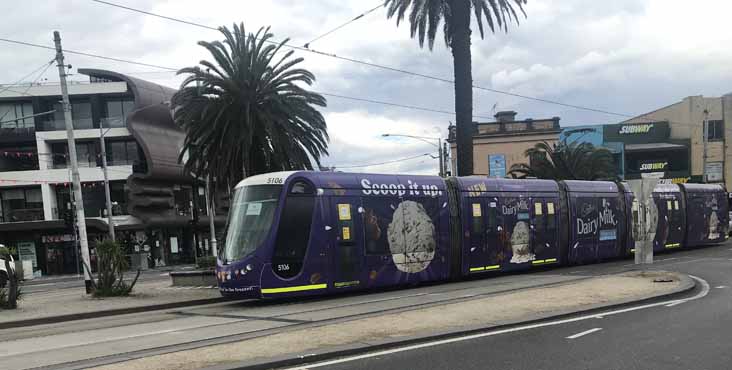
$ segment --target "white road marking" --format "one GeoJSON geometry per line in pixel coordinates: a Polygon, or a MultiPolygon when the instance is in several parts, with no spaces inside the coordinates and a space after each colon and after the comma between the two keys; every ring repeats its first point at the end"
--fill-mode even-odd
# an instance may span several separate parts
{"type": "Polygon", "coordinates": [[[595,328],[582,332],[566,337],[566,339],[576,339],[583,336],[602,330],[602,328],[595,328]]]}
{"type": "Polygon", "coordinates": [[[717,289],[723,289],[728,288],[727,286],[723,285],[715,287],[717,289]]]}
{"type": "Polygon", "coordinates": [[[666,305],[666,307],[672,307],[686,302],[683,301],[677,301],[666,305]]]}
{"type": "Polygon", "coordinates": [[[661,259],[657,260],[658,262],[669,261],[679,259],[678,257],[675,257],[671,258],[661,259]]]}
{"type": "Polygon", "coordinates": [[[572,271],[568,273],[570,274],[577,274],[587,272],[587,270],[580,270],[578,271],[572,271]]]}
{"type": "MultiPolygon", "coordinates": [[[[286,370],[306,370],[350,362],[376,357],[426,348],[472,340],[482,338],[515,332],[576,322],[596,318],[601,315],[595,314],[560,320],[533,324],[475,334],[447,339],[440,340],[370,353],[342,358],[340,359],[327,361],[289,368],[286,370]]],[[[666,305],[677,302],[683,303],[705,297],[709,292],[709,285],[705,280],[692,275],[688,275],[692,278],[702,284],[702,291],[695,296],[682,300],[675,300],[649,304],[601,313],[602,316],[614,315],[629,312],[666,305]]]]}
{"type": "Polygon", "coordinates": [[[709,292],[711,288],[709,284],[704,280],[698,277],[692,275],[688,275],[692,278],[699,282],[702,286],[702,290],[696,295],[687,299],[678,300],[669,302],[666,302],[665,307],[671,307],[694,300],[705,297],[709,292]]]}

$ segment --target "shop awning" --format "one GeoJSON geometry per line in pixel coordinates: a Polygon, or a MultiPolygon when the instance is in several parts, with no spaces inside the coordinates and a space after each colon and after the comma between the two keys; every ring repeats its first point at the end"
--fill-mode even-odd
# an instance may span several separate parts
{"type": "Polygon", "coordinates": [[[683,150],[688,148],[684,145],[669,143],[645,143],[643,144],[629,144],[625,145],[625,152],[642,152],[647,151],[670,150],[683,150]]]}

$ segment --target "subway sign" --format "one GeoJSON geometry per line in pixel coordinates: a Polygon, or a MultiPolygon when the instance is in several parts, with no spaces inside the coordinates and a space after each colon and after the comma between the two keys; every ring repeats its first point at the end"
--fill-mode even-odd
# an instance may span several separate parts
{"type": "Polygon", "coordinates": [[[665,172],[668,168],[669,162],[664,160],[650,160],[646,161],[640,161],[639,170],[642,172],[665,172]]]}
{"type": "Polygon", "coordinates": [[[636,134],[648,134],[653,127],[655,125],[651,123],[652,124],[629,125],[625,125],[621,127],[618,133],[621,135],[636,134]]]}
{"type": "Polygon", "coordinates": [[[658,142],[664,142],[669,139],[670,133],[670,128],[668,122],[650,122],[646,123],[605,125],[603,129],[603,142],[621,142],[627,144],[644,144],[658,142]]]}

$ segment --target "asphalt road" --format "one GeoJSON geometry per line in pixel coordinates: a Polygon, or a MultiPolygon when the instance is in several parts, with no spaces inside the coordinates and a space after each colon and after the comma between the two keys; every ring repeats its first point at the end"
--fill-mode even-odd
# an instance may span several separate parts
{"type": "MultiPolygon", "coordinates": [[[[547,369],[612,369],[673,370],[732,369],[732,250],[729,244],[721,247],[657,256],[660,261],[653,267],[678,271],[701,278],[710,284],[708,294],[702,298],[678,304],[665,305],[616,314],[525,329],[444,343],[431,343],[415,348],[404,348],[303,366],[302,368],[331,370],[340,369],[358,370],[375,369],[501,369],[508,370],[529,369],[534,370],[547,369]]],[[[583,266],[577,268],[595,272],[617,268],[617,263],[595,266],[583,266]]],[[[703,296],[704,290],[698,287],[698,294],[703,296]]]]}
{"type": "MultiPolygon", "coordinates": [[[[324,366],[308,366],[308,368],[339,369],[484,369],[489,368],[512,369],[729,369],[732,346],[727,329],[732,325],[732,251],[729,245],[660,256],[656,268],[686,272],[704,278],[712,284],[711,292],[704,298],[670,307],[653,308],[601,318],[508,333],[460,342],[386,354],[324,366]],[[602,329],[572,339],[568,337],[596,328],[602,329]]],[[[624,260],[600,265],[582,266],[407,289],[288,302],[241,301],[145,313],[4,330],[0,335],[0,368],[25,369],[39,367],[50,369],[74,369],[190,348],[247,339],[256,336],[301,328],[322,322],[443,304],[448,301],[469,300],[482,295],[546,284],[555,284],[623,270],[632,267],[632,261],[624,260]]]]}

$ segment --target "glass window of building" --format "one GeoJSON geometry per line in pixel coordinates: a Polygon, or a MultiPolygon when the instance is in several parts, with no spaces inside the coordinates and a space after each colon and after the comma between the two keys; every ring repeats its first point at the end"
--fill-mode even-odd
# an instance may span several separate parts
{"type": "MultiPolygon", "coordinates": [[[[39,170],[39,160],[36,146],[24,146],[18,146],[0,147],[0,172],[11,171],[16,171],[39,170]]],[[[50,160],[44,157],[40,160],[45,161],[50,160]]]]}
{"type": "Polygon", "coordinates": [[[713,141],[720,141],[724,139],[724,122],[721,120],[708,120],[708,140],[713,141]]]}
{"type": "Polygon", "coordinates": [[[0,122],[1,120],[0,128],[5,129],[30,128],[34,128],[34,118],[29,116],[34,115],[32,104],[30,102],[26,103],[0,104],[0,122]]]}
{"type": "Polygon", "coordinates": [[[44,220],[43,209],[42,194],[40,188],[21,188],[7,189],[0,191],[0,200],[2,211],[0,217],[0,222],[16,222],[44,220]]]}
{"type": "MultiPolygon", "coordinates": [[[[92,110],[91,102],[86,101],[71,102],[73,125],[74,129],[93,129],[92,110]]],[[[52,120],[46,124],[46,130],[65,130],[65,124],[63,107],[61,103],[55,103],[53,107],[55,111],[52,117],[52,120]]]]}
{"type": "Polygon", "coordinates": [[[125,118],[134,110],[134,99],[120,99],[108,100],[106,103],[106,107],[104,127],[125,127],[125,118]]]}
{"type": "MultiPolygon", "coordinates": [[[[80,167],[98,167],[97,156],[97,149],[94,142],[76,142],[77,160],[80,167]]],[[[53,168],[58,169],[63,168],[67,168],[68,163],[67,159],[68,153],[68,147],[66,143],[55,143],[51,145],[53,161],[53,168]]]]}
{"type": "Polygon", "coordinates": [[[129,165],[133,165],[139,158],[138,147],[135,140],[129,140],[121,141],[117,140],[113,141],[109,140],[106,144],[107,156],[108,165],[112,166],[129,165]]]}

